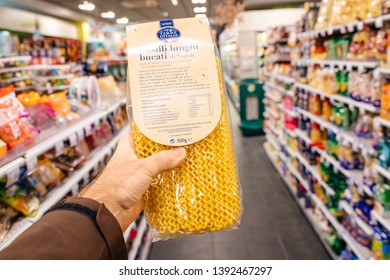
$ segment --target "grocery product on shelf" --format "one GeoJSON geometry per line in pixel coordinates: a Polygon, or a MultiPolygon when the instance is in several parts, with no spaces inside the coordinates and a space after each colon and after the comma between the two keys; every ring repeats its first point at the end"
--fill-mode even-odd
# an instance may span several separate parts
{"type": "MultiPolygon", "coordinates": [[[[282,99],[282,106],[276,106],[272,96],[265,102],[266,109],[267,137],[267,141],[277,140],[278,144],[273,146],[275,153],[282,152],[282,162],[274,164],[290,170],[295,180],[285,182],[295,187],[293,194],[299,200],[304,202],[306,207],[315,204],[325,214],[323,218],[331,225],[326,230],[318,233],[334,258],[347,259],[380,259],[387,258],[381,244],[375,247],[374,228],[379,227],[385,241],[387,237],[382,230],[390,227],[387,193],[390,176],[389,165],[390,153],[387,127],[389,118],[387,69],[378,68],[387,62],[388,30],[387,23],[381,25],[375,23],[387,20],[380,10],[383,1],[334,1],[322,1],[314,32],[298,22],[289,36],[291,40],[295,40],[290,55],[292,68],[287,73],[296,79],[288,82],[294,93],[294,103],[292,108],[287,100],[282,99]],[[286,109],[297,114],[297,126],[293,129],[283,113],[286,109]],[[294,136],[298,139],[298,149],[294,150],[292,145],[294,136]],[[274,117],[280,115],[280,120],[274,117]],[[276,126],[279,132],[274,132],[276,126]]],[[[276,75],[266,75],[265,86],[270,93],[274,93],[276,75]]],[[[284,65],[277,60],[268,62],[267,70],[276,74],[284,65]]],[[[322,222],[319,216],[315,220],[309,219],[315,229],[322,222]]],[[[287,85],[287,80],[280,79],[277,89],[282,89],[287,85]]]]}

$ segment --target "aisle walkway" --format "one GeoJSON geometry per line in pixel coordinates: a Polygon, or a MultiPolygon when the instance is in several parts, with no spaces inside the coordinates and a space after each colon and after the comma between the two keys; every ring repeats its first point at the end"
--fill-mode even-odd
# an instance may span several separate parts
{"type": "Polygon", "coordinates": [[[152,248],[150,259],[281,259],[329,259],[329,256],[304,216],[268,159],[262,146],[265,137],[254,137],[246,138],[242,137],[239,127],[239,115],[235,109],[230,108],[234,133],[235,147],[241,184],[243,188],[244,212],[239,229],[227,232],[208,233],[200,235],[187,237],[180,240],[172,240],[156,242],[152,248]]]}

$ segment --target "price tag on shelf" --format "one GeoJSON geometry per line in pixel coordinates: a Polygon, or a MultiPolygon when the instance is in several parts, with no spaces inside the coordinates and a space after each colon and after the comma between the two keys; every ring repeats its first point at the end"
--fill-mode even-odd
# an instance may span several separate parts
{"type": "Polygon", "coordinates": [[[375,27],[378,28],[382,28],[383,26],[383,19],[382,17],[378,17],[377,19],[376,17],[375,23],[375,27]]]}
{"type": "Polygon", "coordinates": [[[60,141],[56,143],[55,146],[55,156],[58,156],[62,154],[64,149],[64,142],[62,141],[60,141]]]}
{"type": "Polygon", "coordinates": [[[341,26],[340,28],[340,32],[343,34],[345,34],[347,32],[347,28],[346,30],[345,26],[341,26]]]}
{"type": "Polygon", "coordinates": [[[86,136],[90,136],[92,133],[91,129],[91,125],[88,125],[84,127],[85,135],[86,136]]]}
{"type": "Polygon", "coordinates": [[[327,31],[327,32],[329,36],[333,35],[333,28],[331,27],[329,27],[327,31]]]}
{"type": "Polygon", "coordinates": [[[364,28],[364,23],[361,21],[359,21],[357,25],[357,27],[358,31],[362,31],[364,28]]]}
{"type": "Polygon", "coordinates": [[[373,70],[373,78],[376,79],[380,79],[380,72],[379,68],[377,68],[373,70]]]}
{"type": "Polygon", "coordinates": [[[360,64],[358,66],[358,71],[359,73],[363,73],[365,69],[364,65],[360,64]]]}
{"type": "Polygon", "coordinates": [[[86,172],[88,173],[84,174],[83,179],[84,186],[90,182],[90,180],[89,173],[91,172],[86,172]]]}
{"type": "Polygon", "coordinates": [[[353,68],[352,65],[353,64],[348,63],[346,64],[345,64],[347,71],[351,72],[353,68]]]}
{"type": "Polygon", "coordinates": [[[12,184],[16,183],[19,179],[20,171],[19,167],[8,171],[7,174],[7,181],[6,188],[11,186],[12,184]]]}
{"type": "Polygon", "coordinates": [[[351,33],[354,32],[354,25],[352,24],[348,24],[347,28],[349,33],[350,31],[351,33]]]}
{"type": "Polygon", "coordinates": [[[84,130],[83,129],[76,132],[78,141],[80,141],[84,139],[84,130]]]}
{"type": "Polygon", "coordinates": [[[324,37],[326,36],[326,30],[322,29],[320,32],[321,36],[324,37]]]}
{"type": "Polygon", "coordinates": [[[74,196],[78,195],[79,191],[79,187],[78,184],[74,184],[71,189],[72,195],[74,196]]]}
{"type": "Polygon", "coordinates": [[[100,127],[100,120],[96,120],[94,123],[94,125],[95,129],[99,127],[100,127]]]}
{"type": "Polygon", "coordinates": [[[26,164],[27,170],[27,174],[32,174],[37,168],[38,164],[37,157],[32,157],[30,158],[26,158],[26,164]]]}
{"type": "Polygon", "coordinates": [[[68,137],[69,143],[70,146],[73,147],[77,145],[77,141],[78,139],[76,133],[72,134],[68,137]]]}

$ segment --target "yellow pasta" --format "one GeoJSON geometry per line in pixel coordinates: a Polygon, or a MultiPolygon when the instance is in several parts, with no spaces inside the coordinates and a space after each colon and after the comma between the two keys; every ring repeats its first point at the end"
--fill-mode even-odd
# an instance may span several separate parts
{"type": "MultiPolygon", "coordinates": [[[[154,231],[154,240],[174,238],[190,234],[231,229],[239,224],[241,212],[241,193],[238,180],[231,136],[230,123],[224,90],[222,86],[222,75],[217,61],[219,75],[220,91],[222,103],[222,113],[219,123],[213,132],[200,141],[186,147],[187,155],[182,165],[175,170],[163,172],[156,177],[144,196],[145,206],[145,212],[148,223],[154,231]]],[[[161,151],[172,148],[155,142],[143,135],[133,122],[133,131],[136,155],[140,158],[144,158],[161,151]]]]}

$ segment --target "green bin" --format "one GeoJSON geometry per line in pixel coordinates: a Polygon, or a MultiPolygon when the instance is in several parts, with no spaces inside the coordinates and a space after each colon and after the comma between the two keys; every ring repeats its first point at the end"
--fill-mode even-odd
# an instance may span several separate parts
{"type": "Polygon", "coordinates": [[[263,126],[263,120],[264,105],[262,101],[264,96],[263,84],[256,79],[245,79],[240,82],[240,113],[241,123],[240,127],[242,132],[244,136],[251,136],[264,135],[263,126]]]}

